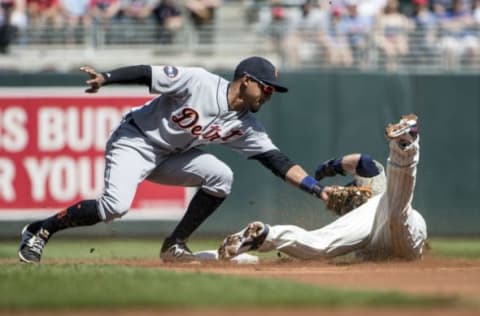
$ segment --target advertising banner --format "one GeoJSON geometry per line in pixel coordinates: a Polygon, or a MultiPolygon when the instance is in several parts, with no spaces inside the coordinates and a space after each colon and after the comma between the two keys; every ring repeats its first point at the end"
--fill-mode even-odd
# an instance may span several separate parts
{"type": "MultiPolygon", "coordinates": [[[[0,220],[17,220],[31,218],[38,218],[62,209],[82,199],[94,199],[102,192],[104,184],[104,147],[111,132],[119,123],[124,113],[133,107],[140,105],[149,100],[149,96],[61,96],[51,97],[39,95],[15,96],[0,94],[0,220]]],[[[179,219],[183,214],[187,197],[186,189],[182,187],[163,186],[146,181],[140,184],[130,212],[123,218],[128,219],[179,219]]]]}

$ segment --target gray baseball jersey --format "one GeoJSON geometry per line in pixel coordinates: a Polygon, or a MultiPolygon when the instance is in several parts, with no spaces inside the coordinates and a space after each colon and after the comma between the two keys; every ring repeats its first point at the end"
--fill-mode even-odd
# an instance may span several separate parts
{"type": "Polygon", "coordinates": [[[151,92],[162,94],[143,106],[132,111],[132,115],[135,122],[152,142],[167,152],[184,152],[196,146],[216,143],[222,144],[240,152],[248,157],[277,148],[272,143],[264,128],[248,110],[240,112],[229,110],[227,96],[229,82],[219,76],[200,68],[189,68],[166,66],[152,66],[152,79],[151,92]]]}
{"type": "Polygon", "coordinates": [[[223,197],[229,194],[233,180],[233,174],[229,167],[212,155],[195,148],[202,145],[219,144],[227,146],[241,153],[247,157],[277,149],[262,126],[248,110],[238,112],[229,110],[227,98],[229,82],[224,79],[201,68],[189,68],[166,66],[152,66],[152,75],[151,92],[161,94],[142,106],[131,110],[111,136],[106,146],[105,159],[105,190],[98,200],[99,209],[103,220],[111,220],[124,215],[129,209],[135,195],[138,183],[146,179],[153,182],[162,184],[200,187],[211,195],[223,197]]]}

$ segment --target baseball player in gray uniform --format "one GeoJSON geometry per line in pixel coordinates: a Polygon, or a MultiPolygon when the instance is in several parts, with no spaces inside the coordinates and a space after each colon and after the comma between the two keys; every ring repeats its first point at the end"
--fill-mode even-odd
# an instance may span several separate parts
{"type": "Polygon", "coordinates": [[[402,117],[398,124],[389,124],[386,129],[386,137],[390,140],[389,145],[390,152],[387,162],[387,178],[384,172],[383,166],[366,154],[352,154],[328,161],[320,165],[316,173],[316,179],[346,173],[354,175],[355,186],[372,186],[373,195],[368,201],[320,229],[309,231],[295,225],[280,225],[272,226],[259,222],[250,223],[246,228],[225,238],[219,249],[219,258],[228,259],[250,250],[268,251],[276,250],[300,259],[310,259],[329,258],[353,252],[362,259],[380,260],[390,258],[400,258],[411,260],[422,257],[427,232],[425,220],[411,205],[419,159],[419,136],[416,116],[411,114],[402,117]]]}
{"type": "Polygon", "coordinates": [[[90,225],[103,221],[107,222],[123,216],[128,212],[139,183],[145,180],[163,184],[199,187],[184,215],[172,233],[164,240],[159,256],[165,261],[190,261],[196,259],[185,243],[187,239],[220,205],[230,192],[234,174],[228,166],[214,156],[199,149],[200,145],[221,144],[239,152],[247,158],[257,160],[279,177],[309,193],[323,199],[327,198],[322,186],[301,167],[293,162],[275,146],[263,127],[252,114],[260,110],[263,104],[268,101],[274,92],[286,93],[287,89],[278,82],[278,72],[274,65],[264,58],[254,56],[241,61],[234,70],[234,80],[230,82],[201,68],[165,66],[129,66],[98,74],[92,67],[81,67],[89,76],[87,93],[95,93],[104,85],[115,84],[139,84],[148,86],[151,92],[161,94],[142,106],[132,109],[113,132],[106,145],[105,156],[106,163],[104,192],[95,200],[83,200],[46,219],[34,222],[24,227],[18,254],[21,261],[36,263],[40,262],[45,245],[54,233],[67,228],[90,225]]]}

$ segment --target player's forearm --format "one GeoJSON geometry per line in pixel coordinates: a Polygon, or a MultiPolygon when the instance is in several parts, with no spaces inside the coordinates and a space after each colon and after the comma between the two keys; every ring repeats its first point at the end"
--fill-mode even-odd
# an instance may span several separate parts
{"type": "Polygon", "coordinates": [[[250,158],[256,160],[257,160],[265,167],[271,171],[277,176],[286,181],[286,175],[289,170],[296,164],[285,155],[278,150],[271,150],[254,156],[250,158]]]}
{"type": "Polygon", "coordinates": [[[273,150],[251,157],[251,158],[259,161],[276,175],[295,186],[309,193],[317,196],[322,199],[326,199],[325,195],[322,195],[323,187],[301,167],[293,162],[284,154],[277,150],[273,150]]]}
{"type": "Polygon", "coordinates": [[[298,165],[293,165],[287,172],[285,176],[285,180],[293,185],[298,187],[306,176],[308,176],[307,172],[300,166],[298,165]]]}
{"type": "Polygon", "coordinates": [[[290,168],[286,174],[285,180],[290,183],[304,191],[317,197],[325,201],[326,201],[328,197],[324,191],[325,187],[323,186],[306,172],[300,165],[295,165],[290,168]]]}
{"type": "Polygon", "coordinates": [[[129,66],[115,69],[107,72],[103,72],[102,74],[105,79],[102,85],[115,84],[138,84],[145,85],[149,87],[151,86],[152,76],[152,70],[150,66],[146,65],[137,65],[135,66],[129,66]]]}
{"type": "Polygon", "coordinates": [[[371,177],[377,175],[379,171],[373,159],[370,155],[366,154],[360,154],[356,153],[347,155],[334,159],[329,160],[319,165],[316,171],[315,176],[316,180],[320,180],[326,177],[332,177],[339,174],[342,175],[348,174],[357,175],[364,177],[371,177]]]}

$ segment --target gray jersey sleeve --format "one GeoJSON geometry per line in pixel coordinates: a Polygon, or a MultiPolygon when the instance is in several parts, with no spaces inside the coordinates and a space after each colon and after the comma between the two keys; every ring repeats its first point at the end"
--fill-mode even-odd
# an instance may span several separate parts
{"type": "Polygon", "coordinates": [[[248,113],[243,120],[243,124],[247,126],[244,130],[246,132],[242,136],[230,142],[222,144],[240,153],[247,158],[251,157],[258,154],[264,153],[271,150],[279,150],[273,143],[263,126],[252,115],[248,113]]]}
{"type": "Polygon", "coordinates": [[[195,67],[185,67],[163,66],[151,66],[152,70],[152,80],[150,90],[151,93],[156,93],[166,95],[180,95],[178,96],[186,95],[190,92],[189,90],[196,85],[200,84],[202,80],[209,76],[213,75],[205,70],[206,69],[195,67]]]}

